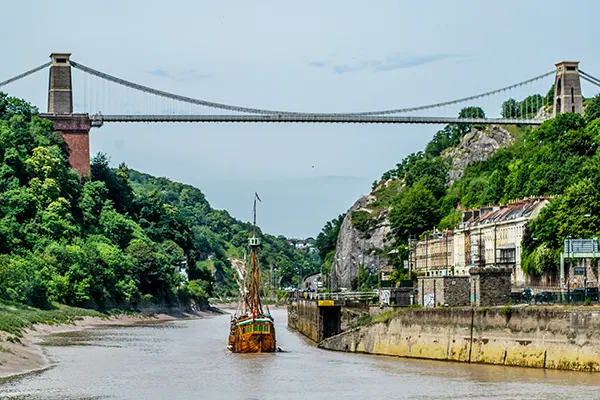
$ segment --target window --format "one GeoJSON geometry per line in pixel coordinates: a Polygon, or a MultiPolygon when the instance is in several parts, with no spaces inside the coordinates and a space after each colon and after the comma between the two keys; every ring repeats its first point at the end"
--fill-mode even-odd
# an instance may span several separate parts
{"type": "Polygon", "coordinates": [[[574,104],[574,89],[575,88],[571,87],[571,100],[574,104]]]}
{"type": "Polygon", "coordinates": [[[567,66],[566,69],[568,71],[575,71],[576,69],[576,67],[574,66],[567,66]]]}
{"type": "Polygon", "coordinates": [[[575,107],[573,104],[572,109],[572,113],[575,113],[575,107]]]}
{"type": "Polygon", "coordinates": [[[67,61],[67,59],[65,58],[57,58],[56,61],[58,63],[66,63],[67,61]]]}

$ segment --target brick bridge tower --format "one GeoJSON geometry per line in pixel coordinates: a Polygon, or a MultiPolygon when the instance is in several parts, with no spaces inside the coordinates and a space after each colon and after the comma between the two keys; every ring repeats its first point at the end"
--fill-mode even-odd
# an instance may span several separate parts
{"type": "Polygon", "coordinates": [[[70,53],[51,53],[51,65],[49,77],[48,113],[41,116],[52,121],[55,130],[60,132],[70,150],[69,162],[72,168],[76,169],[81,177],[90,175],[90,160],[89,133],[91,126],[91,121],[88,114],[73,114],[73,104],[70,53]]]}
{"type": "Polygon", "coordinates": [[[578,66],[579,61],[563,61],[555,64],[556,68],[553,116],[560,114],[569,112],[583,114],[583,104],[581,90],[580,78],[578,66]]]}

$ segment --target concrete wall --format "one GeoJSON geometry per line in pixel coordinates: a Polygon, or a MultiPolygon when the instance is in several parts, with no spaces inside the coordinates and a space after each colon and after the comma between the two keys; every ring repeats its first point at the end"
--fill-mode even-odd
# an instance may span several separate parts
{"type": "Polygon", "coordinates": [[[288,305],[288,326],[298,331],[315,342],[319,342],[330,336],[336,335],[341,332],[341,311],[339,306],[325,306],[319,307],[317,302],[313,300],[304,299],[292,300],[288,305]]]}
{"type": "Polygon", "coordinates": [[[407,309],[394,316],[387,322],[358,328],[324,340],[318,346],[324,349],[405,357],[452,361],[600,372],[600,308],[583,307],[579,308],[538,307],[498,307],[490,309],[463,308],[459,309],[440,308],[436,309],[407,309]]]}

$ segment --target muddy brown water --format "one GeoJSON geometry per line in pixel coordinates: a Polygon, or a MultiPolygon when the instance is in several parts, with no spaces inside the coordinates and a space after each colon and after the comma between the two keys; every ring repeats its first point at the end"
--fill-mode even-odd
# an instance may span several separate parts
{"type": "Polygon", "coordinates": [[[287,330],[285,310],[276,310],[272,313],[276,319],[278,343],[287,353],[251,355],[230,354],[226,349],[229,315],[223,315],[210,318],[131,327],[94,329],[50,336],[43,348],[54,366],[45,371],[0,381],[0,398],[20,399],[316,399],[529,399],[600,398],[600,375],[596,374],[415,360],[331,352],[317,349],[295,332],[287,330]]]}

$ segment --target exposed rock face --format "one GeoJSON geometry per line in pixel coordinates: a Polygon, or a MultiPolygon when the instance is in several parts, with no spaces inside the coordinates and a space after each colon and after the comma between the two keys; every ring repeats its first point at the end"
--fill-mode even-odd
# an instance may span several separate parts
{"type": "MultiPolygon", "coordinates": [[[[390,209],[384,209],[379,215],[378,224],[365,235],[353,226],[351,220],[353,212],[361,210],[371,212],[370,205],[377,199],[373,194],[381,186],[377,186],[371,194],[362,197],[350,208],[343,222],[338,238],[333,270],[334,286],[350,288],[352,281],[357,275],[359,264],[364,264],[367,268],[371,265],[376,268],[378,259],[370,254],[374,248],[381,250],[387,243],[387,237],[390,230],[390,224],[387,215],[390,209]]],[[[497,125],[493,125],[482,128],[474,128],[463,137],[459,145],[444,152],[443,156],[449,159],[452,165],[449,175],[450,185],[462,176],[466,167],[476,161],[484,161],[494,155],[498,149],[513,143],[513,138],[507,130],[497,125]]],[[[391,181],[380,184],[389,185],[391,181]]]]}
{"type": "Polygon", "coordinates": [[[512,143],[513,139],[509,132],[498,125],[493,125],[482,129],[474,128],[467,134],[462,139],[460,144],[454,148],[449,149],[442,155],[451,160],[452,166],[449,175],[450,185],[455,181],[461,178],[466,167],[476,161],[484,161],[494,155],[499,148],[504,147],[512,143]]]}
{"type": "MultiPolygon", "coordinates": [[[[336,250],[334,261],[333,277],[335,287],[344,287],[350,289],[352,281],[357,276],[359,265],[362,264],[369,268],[373,268],[376,270],[378,261],[376,256],[371,255],[372,249],[383,249],[388,234],[390,230],[390,226],[386,209],[380,215],[378,224],[366,236],[353,226],[351,220],[353,211],[363,210],[370,212],[368,205],[375,201],[375,197],[371,194],[360,198],[350,209],[344,218],[337,241],[336,250]]],[[[383,264],[383,260],[379,260],[383,264]]]]}

